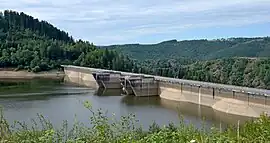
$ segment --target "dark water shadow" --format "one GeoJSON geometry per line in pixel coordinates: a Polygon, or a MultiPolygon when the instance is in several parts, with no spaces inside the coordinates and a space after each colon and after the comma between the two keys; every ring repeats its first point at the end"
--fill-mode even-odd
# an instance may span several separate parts
{"type": "Polygon", "coordinates": [[[7,94],[25,93],[29,93],[44,91],[51,91],[56,89],[63,84],[62,83],[62,82],[58,80],[47,80],[43,79],[23,80],[17,80],[13,79],[11,80],[0,80],[0,95],[7,94]]]}
{"type": "Polygon", "coordinates": [[[21,79],[4,79],[0,80],[0,100],[15,100],[19,101],[36,100],[49,100],[50,98],[54,98],[63,96],[76,95],[88,94],[88,93],[92,92],[92,90],[88,88],[75,87],[71,86],[67,86],[63,81],[56,79],[33,79],[29,80],[21,79]]]}
{"type": "Polygon", "coordinates": [[[94,95],[98,96],[102,96],[100,97],[105,96],[121,96],[122,92],[123,93],[121,89],[111,89],[99,88],[95,91],[94,95]]]}
{"type": "Polygon", "coordinates": [[[126,95],[121,99],[121,103],[122,103],[128,106],[160,106],[161,104],[160,102],[161,100],[158,96],[154,97],[155,96],[149,97],[139,97],[132,95],[126,95]]]}

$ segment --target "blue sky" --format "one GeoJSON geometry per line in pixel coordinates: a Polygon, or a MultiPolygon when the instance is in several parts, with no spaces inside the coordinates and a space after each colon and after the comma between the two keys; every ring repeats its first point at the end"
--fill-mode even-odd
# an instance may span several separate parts
{"type": "Polygon", "coordinates": [[[239,37],[270,36],[270,0],[227,0],[223,1],[219,0],[71,0],[0,0],[0,10],[10,9],[29,14],[42,20],[46,20],[59,28],[65,30],[75,38],[79,38],[90,41],[97,45],[123,44],[128,43],[157,43],[165,40],[178,39],[176,40],[197,39],[209,39],[233,37],[239,37]]]}

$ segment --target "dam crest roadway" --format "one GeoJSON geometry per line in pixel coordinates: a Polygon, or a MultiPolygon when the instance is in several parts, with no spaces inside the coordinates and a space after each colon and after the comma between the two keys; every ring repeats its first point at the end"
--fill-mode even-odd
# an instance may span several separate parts
{"type": "Polygon", "coordinates": [[[83,86],[94,88],[117,89],[121,89],[124,94],[142,97],[146,96],[159,96],[162,98],[170,100],[188,102],[211,107],[216,110],[230,114],[252,117],[259,117],[263,113],[270,115],[270,92],[269,90],[253,88],[213,83],[189,80],[178,79],[158,76],[125,72],[101,69],[92,68],[67,65],[62,65],[65,73],[65,81],[83,86]]]}

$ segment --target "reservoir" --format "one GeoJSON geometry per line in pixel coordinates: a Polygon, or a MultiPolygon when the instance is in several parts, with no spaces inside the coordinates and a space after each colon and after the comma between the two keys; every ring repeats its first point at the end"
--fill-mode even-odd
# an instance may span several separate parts
{"type": "Polygon", "coordinates": [[[83,106],[83,101],[90,101],[90,102],[95,110],[100,108],[105,111],[108,111],[108,115],[114,113],[117,118],[128,115],[130,113],[134,113],[142,126],[146,128],[155,121],[158,124],[162,126],[172,122],[176,124],[180,122],[179,116],[183,117],[185,123],[192,124],[197,127],[202,127],[203,125],[207,127],[215,126],[218,127],[220,126],[225,127],[228,125],[237,125],[238,120],[242,123],[247,120],[252,119],[250,118],[232,115],[215,111],[212,108],[185,102],[179,102],[162,99],[158,96],[154,97],[137,97],[129,95],[130,96],[121,95],[121,90],[98,90],[85,87],[81,87],[74,85],[70,85],[64,82],[57,80],[34,79],[30,80],[0,80],[0,104],[3,109],[5,118],[11,123],[15,121],[22,121],[30,124],[31,118],[36,119],[37,114],[42,114],[45,118],[50,120],[52,124],[57,126],[62,124],[63,120],[67,120],[69,124],[73,124],[75,119],[85,124],[89,123],[90,112],[83,106]]]}

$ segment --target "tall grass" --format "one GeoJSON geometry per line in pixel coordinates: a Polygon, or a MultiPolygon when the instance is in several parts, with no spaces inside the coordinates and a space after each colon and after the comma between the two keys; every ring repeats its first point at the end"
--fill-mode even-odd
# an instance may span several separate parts
{"type": "Polygon", "coordinates": [[[20,142],[31,143],[58,143],[62,142],[69,143],[147,143],[151,142],[160,143],[176,143],[195,142],[206,143],[211,142],[216,143],[233,142],[237,143],[248,142],[258,142],[265,143],[270,142],[270,117],[264,114],[259,118],[253,121],[250,121],[241,126],[231,127],[223,131],[214,127],[209,131],[202,129],[195,128],[193,125],[186,125],[181,119],[177,125],[170,123],[167,126],[161,127],[154,122],[147,131],[143,131],[141,126],[139,126],[139,122],[132,113],[127,116],[123,116],[117,120],[115,116],[109,117],[107,113],[101,109],[94,111],[89,101],[84,102],[84,107],[88,109],[90,114],[89,119],[91,127],[86,126],[76,120],[71,129],[68,129],[68,122],[63,120],[62,127],[58,129],[53,127],[53,125],[41,115],[38,115],[38,120],[32,120],[32,125],[28,126],[24,123],[15,121],[13,125],[9,125],[3,114],[2,109],[0,111],[1,115],[0,116],[0,141],[3,143],[16,143],[20,142]]]}

